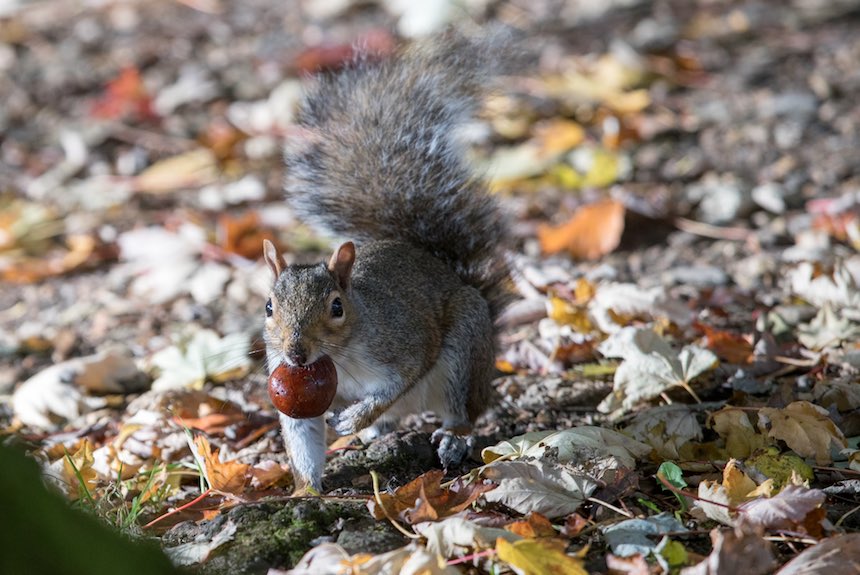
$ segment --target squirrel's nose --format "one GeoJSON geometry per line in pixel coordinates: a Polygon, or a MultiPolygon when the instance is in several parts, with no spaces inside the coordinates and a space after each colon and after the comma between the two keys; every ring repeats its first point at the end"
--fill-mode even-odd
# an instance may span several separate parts
{"type": "Polygon", "coordinates": [[[307,356],[305,350],[301,348],[292,348],[294,349],[287,350],[286,353],[287,362],[294,366],[304,366],[307,362],[307,356]]]}

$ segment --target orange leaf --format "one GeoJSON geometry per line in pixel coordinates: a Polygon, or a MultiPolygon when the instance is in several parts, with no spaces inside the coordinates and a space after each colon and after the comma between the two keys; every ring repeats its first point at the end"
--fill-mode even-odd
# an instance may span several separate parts
{"type": "Polygon", "coordinates": [[[118,76],[108,83],[102,96],[93,104],[91,113],[94,117],[105,119],[119,119],[131,117],[143,120],[154,120],[158,118],[152,106],[152,100],[142,81],[138,68],[130,67],[122,70],[118,76]]]}
{"type": "Polygon", "coordinates": [[[218,456],[219,450],[214,450],[206,438],[198,435],[193,441],[203,464],[205,476],[212,490],[229,494],[238,494],[242,493],[249,477],[249,465],[235,461],[221,462],[218,456]]]}
{"type": "Polygon", "coordinates": [[[569,251],[574,258],[595,260],[612,251],[619,245],[624,228],[625,206],[616,200],[604,200],[592,204],[580,207],[568,222],[557,227],[543,225],[538,228],[538,236],[543,252],[547,254],[554,254],[565,250],[569,251]]]}
{"type": "Polygon", "coordinates": [[[259,215],[255,212],[248,212],[239,217],[234,217],[227,214],[223,215],[219,218],[218,241],[226,251],[237,254],[247,259],[256,259],[260,256],[263,240],[267,239],[278,245],[273,233],[269,230],[261,227],[259,215]]]}
{"type": "Polygon", "coordinates": [[[752,363],[754,356],[753,345],[751,336],[732,333],[727,331],[721,330],[702,324],[697,323],[696,326],[704,331],[707,339],[707,347],[712,351],[721,359],[729,363],[744,365],[752,363]]]}
{"type": "Polygon", "coordinates": [[[523,520],[514,522],[505,526],[505,529],[510,531],[525,538],[554,537],[557,533],[549,519],[540,513],[532,512],[523,520]]]}

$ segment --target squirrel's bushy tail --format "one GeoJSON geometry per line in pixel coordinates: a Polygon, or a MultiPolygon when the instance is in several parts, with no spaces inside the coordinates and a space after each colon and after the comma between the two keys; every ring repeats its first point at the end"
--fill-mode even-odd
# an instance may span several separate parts
{"type": "Polygon", "coordinates": [[[507,226],[494,199],[466,161],[466,151],[456,133],[469,118],[496,75],[506,72],[513,61],[509,31],[496,30],[475,39],[454,31],[429,41],[418,42],[385,62],[373,63],[360,56],[350,68],[337,74],[321,77],[305,99],[298,115],[299,135],[286,147],[286,196],[300,217],[311,224],[357,240],[395,239],[412,242],[447,262],[466,283],[479,289],[490,305],[492,316],[496,318],[507,300],[507,268],[499,251],[507,235],[507,226]]]}

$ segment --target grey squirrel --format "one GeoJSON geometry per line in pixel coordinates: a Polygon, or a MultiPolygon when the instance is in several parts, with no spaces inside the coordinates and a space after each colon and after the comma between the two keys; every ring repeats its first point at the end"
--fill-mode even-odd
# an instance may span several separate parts
{"type": "MultiPolygon", "coordinates": [[[[466,452],[462,436],[490,403],[496,346],[496,320],[510,297],[507,267],[500,250],[508,232],[496,201],[469,167],[457,131],[471,116],[494,76],[506,69],[508,32],[498,30],[474,39],[454,30],[443,36],[413,44],[386,61],[374,62],[361,55],[346,70],[320,78],[299,107],[297,137],[286,143],[286,199],[303,221],[350,240],[337,247],[327,264],[287,266],[271,242],[264,243],[264,257],[275,278],[267,305],[264,333],[269,373],[279,365],[307,365],[328,354],[336,366],[339,385],[328,422],[341,436],[369,428],[368,437],[387,429],[403,415],[429,410],[439,414],[444,426],[432,436],[443,464],[457,463],[466,452]]],[[[281,414],[281,428],[298,491],[320,490],[325,457],[325,416],[297,420],[281,414]]]]}

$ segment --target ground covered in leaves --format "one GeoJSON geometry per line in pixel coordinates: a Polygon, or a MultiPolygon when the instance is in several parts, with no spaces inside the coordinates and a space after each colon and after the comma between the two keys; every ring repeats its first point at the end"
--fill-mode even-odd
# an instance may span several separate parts
{"type": "Polygon", "coordinates": [[[24,449],[41,464],[44,477],[72,503],[134,537],[157,538],[174,563],[205,573],[502,573],[807,573],[856,573],[860,567],[860,103],[860,2],[679,0],[418,2],[157,0],[104,2],[7,0],[0,3],[0,420],[2,443],[24,449]],[[322,497],[290,498],[291,481],[265,385],[260,336],[269,275],[259,256],[263,238],[273,240],[295,261],[324,255],[328,245],[294,219],[280,197],[280,151],[307,73],[341,66],[359,41],[385,56],[402,43],[466,19],[482,25],[498,19],[523,29],[535,64],[493,92],[472,131],[474,159],[509,210],[517,242],[510,252],[521,299],[506,313],[497,384],[500,400],[478,423],[472,457],[462,469],[441,471],[428,437],[438,423],[432,414],[415,414],[397,431],[370,443],[333,436],[322,497]]]}

